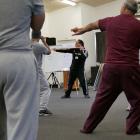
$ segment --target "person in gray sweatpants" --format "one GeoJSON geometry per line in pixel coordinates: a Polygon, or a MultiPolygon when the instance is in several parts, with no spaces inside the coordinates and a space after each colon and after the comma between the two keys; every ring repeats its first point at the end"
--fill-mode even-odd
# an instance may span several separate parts
{"type": "Polygon", "coordinates": [[[32,43],[31,48],[32,46],[33,51],[38,63],[38,68],[40,83],[40,108],[39,115],[42,116],[51,115],[52,113],[48,108],[48,104],[51,92],[51,90],[49,86],[49,84],[42,69],[42,61],[43,55],[48,55],[52,52],[51,51],[47,43],[46,42],[44,37],[40,36],[40,38],[39,38],[36,37],[36,33],[35,35],[33,31],[32,34],[32,43]],[[41,40],[43,44],[42,44],[38,41],[40,40],[41,38],[41,40]]]}
{"type": "Polygon", "coordinates": [[[0,22],[1,20],[0,27],[0,140],[37,140],[38,121],[39,101],[39,78],[36,59],[35,59],[34,55],[30,46],[31,45],[31,41],[29,37],[30,27],[36,32],[37,35],[40,31],[44,22],[45,15],[44,8],[42,0],[0,0],[0,22]]]}

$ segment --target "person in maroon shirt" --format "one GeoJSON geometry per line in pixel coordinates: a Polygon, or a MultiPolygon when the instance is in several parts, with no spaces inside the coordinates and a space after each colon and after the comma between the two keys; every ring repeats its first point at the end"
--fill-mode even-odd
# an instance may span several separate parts
{"type": "Polygon", "coordinates": [[[121,10],[121,14],[115,17],[104,18],[80,28],[76,27],[70,30],[75,33],[72,35],[80,35],[84,33],[92,30],[99,29],[102,31],[106,31],[106,40],[107,50],[106,54],[101,82],[94,101],[92,106],[88,117],[85,122],[84,127],[79,132],[86,133],[92,133],[97,126],[103,119],[113,103],[123,90],[127,98],[127,99],[131,106],[131,110],[126,120],[126,134],[131,135],[139,134],[140,132],[138,128],[140,121],[140,70],[139,59],[140,37],[140,22],[134,16],[138,9],[137,1],[133,0],[126,0],[123,4],[121,10]]]}

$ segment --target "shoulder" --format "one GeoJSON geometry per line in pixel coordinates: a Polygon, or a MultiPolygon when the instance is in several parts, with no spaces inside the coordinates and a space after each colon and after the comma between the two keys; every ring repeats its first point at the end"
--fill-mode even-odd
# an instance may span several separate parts
{"type": "Polygon", "coordinates": [[[112,20],[118,16],[114,17],[108,17],[100,19],[99,18],[99,22],[108,22],[112,20]]]}
{"type": "Polygon", "coordinates": [[[98,21],[98,23],[99,27],[101,31],[105,31],[111,22],[115,17],[109,17],[101,19],[98,21]]]}

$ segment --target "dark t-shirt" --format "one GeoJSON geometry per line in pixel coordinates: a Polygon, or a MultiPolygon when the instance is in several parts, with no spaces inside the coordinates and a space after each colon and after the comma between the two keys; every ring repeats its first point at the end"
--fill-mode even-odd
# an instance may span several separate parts
{"type": "Polygon", "coordinates": [[[87,56],[88,58],[88,54],[87,50],[83,49],[85,50],[79,50],[79,52],[74,51],[72,54],[72,56],[73,56],[71,65],[70,69],[77,70],[82,70],[80,71],[84,70],[85,63],[87,56]]]}
{"type": "Polygon", "coordinates": [[[139,57],[140,39],[140,21],[135,18],[134,16],[123,14],[120,15],[115,17],[111,17],[99,20],[99,27],[101,30],[102,31],[106,31],[106,42],[107,48],[105,60],[105,63],[118,64],[123,64],[133,66],[133,65],[135,66],[139,65],[139,57]]]}

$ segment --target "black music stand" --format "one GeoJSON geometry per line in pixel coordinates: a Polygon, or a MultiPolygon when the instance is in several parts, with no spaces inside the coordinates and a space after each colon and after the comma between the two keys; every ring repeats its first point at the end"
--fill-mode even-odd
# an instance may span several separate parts
{"type": "Polygon", "coordinates": [[[55,72],[51,72],[48,78],[47,79],[48,81],[51,77],[52,80],[51,89],[54,85],[54,87],[58,86],[56,87],[61,87],[61,86],[56,76],[56,73],[55,72]]]}

